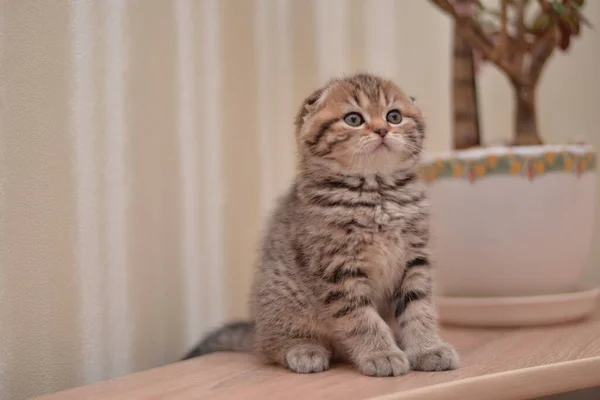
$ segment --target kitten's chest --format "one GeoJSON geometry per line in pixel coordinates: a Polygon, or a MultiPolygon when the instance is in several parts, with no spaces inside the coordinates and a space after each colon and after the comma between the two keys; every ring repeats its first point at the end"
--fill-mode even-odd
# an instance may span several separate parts
{"type": "Polygon", "coordinates": [[[351,214],[357,221],[368,230],[375,233],[381,233],[381,239],[384,241],[393,241],[397,239],[406,225],[406,222],[412,219],[415,214],[420,211],[411,204],[402,204],[398,201],[391,200],[387,198],[382,197],[376,206],[371,209],[358,211],[351,214]]]}
{"type": "Polygon", "coordinates": [[[383,306],[392,294],[401,281],[407,254],[407,244],[400,232],[385,231],[381,231],[371,235],[368,239],[364,254],[367,261],[366,266],[370,284],[380,305],[383,306]]]}
{"type": "Polygon", "coordinates": [[[404,233],[407,224],[423,211],[414,203],[402,204],[397,201],[389,200],[384,200],[365,221],[369,227],[363,232],[370,232],[364,236],[368,242],[367,253],[371,259],[369,276],[372,280],[373,287],[378,294],[382,304],[389,298],[397,287],[402,278],[409,251],[409,237],[404,233]]]}
{"type": "Polygon", "coordinates": [[[374,210],[367,227],[363,231],[366,246],[366,253],[370,259],[370,276],[376,289],[383,294],[393,291],[398,282],[401,278],[406,260],[408,248],[408,243],[402,232],[405,224],[406,210],[402,210],[398,205],[383,202],[381,206],[374,210]]]}

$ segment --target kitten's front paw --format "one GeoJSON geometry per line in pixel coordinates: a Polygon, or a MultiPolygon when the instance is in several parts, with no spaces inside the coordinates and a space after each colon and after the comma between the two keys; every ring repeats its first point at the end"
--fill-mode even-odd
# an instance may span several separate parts
{"type": "Polygon", "coordinates": [[[426,348],[420,351],[412,352],[408,352],[408,358],[412,369],[422,371],[438,371],[458,369],[459,365],[459,357],[455,350],[448,344],[443,342],[436,346],[426,348]]]}
{"type": "Polygon", "coordinates": [[[321,372],[328,369],[331,353],[321,346],[310,344],[302,344],[294,347],[289,350],[286,355],[286,362],[288,367],[292,370],[298,373],[312,373],[321,372]]]}
{"type": "Polygon", "coordinates": [[[364,374],[370,376],[376,376],[380,377],[387,376],[398,376],[406,374],[409,370],[409,360],[403,352],[386,352],[384,353],[380,353],[369,357],[357,363],[359,370],[364,374]]]}

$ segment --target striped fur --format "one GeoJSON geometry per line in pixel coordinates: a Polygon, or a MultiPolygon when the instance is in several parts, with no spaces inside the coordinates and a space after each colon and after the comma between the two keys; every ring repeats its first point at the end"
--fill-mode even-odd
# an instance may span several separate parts
{"type": "Polygon", "coordinates": [[[299,152],[299,171],[293,184],[274,211],[261,247],[260,261],[255,275],[251,299],[254,327],[234,325],[211,334],[191,355],[220,350],[236,350],[235,346],[225,344],[240,331],[244,334],[232,341],[253,341],[253,350],[267,361],[280,364],[300,373],[318,372],[327,369],[332,358],[349,360],[365,375],[383,376],[402,375],[410,369],[439,370],[456,368],[459,361],[455,351],[439,338],[432,300],[432,270],[428,245],[429,237],[427,196],[416,174],[425,134],[424,119],[414,102],[392,82],[372,75],[362,74],[332,81],[306,99],[296,118],[296,135],[299,152]],[[348,112],[359,112],[366,122],[354,128],[343,121],[348,112]],[[399,110],[404,118],[396,126],[385,120],[389,110],[399,110]],[[384,136],[374,133],[375,127],[389,130],[384,136]]]}

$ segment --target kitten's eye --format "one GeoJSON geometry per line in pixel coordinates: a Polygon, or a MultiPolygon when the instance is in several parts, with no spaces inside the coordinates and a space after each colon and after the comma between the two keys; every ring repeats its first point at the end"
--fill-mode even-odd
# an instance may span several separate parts
{"type": "Polygon", "coordinates": [[[354,112],[351,112],[344,117],[344,122],[350,126],[353,127],[357,127],[361,125],[365,122],[363,117],[358,113],[354,112]]]}
{"type": "Polygon", "coordinates": [[[402,116],[399,110],[392,110],[388,112],[386,116],[386,120],[391,124],[392,124],[396,125],[401,123],[402,121],[402,116]]]}

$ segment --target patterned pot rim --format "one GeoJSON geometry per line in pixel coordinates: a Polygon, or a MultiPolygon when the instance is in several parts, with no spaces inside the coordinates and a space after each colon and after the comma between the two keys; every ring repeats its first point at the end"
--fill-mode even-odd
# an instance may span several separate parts
{"type": "Polygon", "coordinates": [[[479,148],[428,155],[422,162],[420,169],[420,175],[425,182],[430,183],[442,179],[466,179],[472,183],[478,180],[495,175],[506,175],[525,178],[531,181],[538,177],[548,173],[559,172],[574,174],[578,177],[585,173],[596,169],[596,151],[592,146],[582,145],[545,145],[541,146],[501,147],[479,148]]]}

